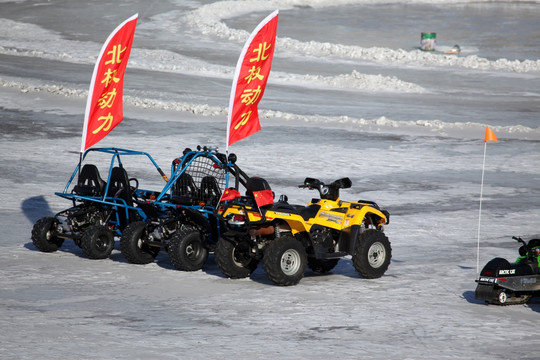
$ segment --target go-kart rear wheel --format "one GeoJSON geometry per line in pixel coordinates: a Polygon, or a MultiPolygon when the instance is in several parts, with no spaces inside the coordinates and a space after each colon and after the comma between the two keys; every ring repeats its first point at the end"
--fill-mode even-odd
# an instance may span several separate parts
{"type": "Polygon", "coordinates": [[[265,249],[263,260],[263,267],[268,279],[278,285],[286,286],[295,285],[303,278],[307,265],[307,256],[304,246],[297,240],[291,236],[285,235],[270,242],[265,249]]]}
{"type": "Polygon", "coordinates": [[[62,246],[64,239],[54,236],[53,233],[57,224],[57,220],[53,217],[45,217],[38,220],[35,224],[32,229],[31,236],[33,244],[42,252],[54,252],[58,250],[58,248],[62,246]]]}
{"type": "Polygon", "coordinates": [[[84,253],[91,259],[103,259],[108,258],[114,248],[114,236],[111,230],[109,230],[105,225],[94,225],[87,228],[83,233],[81,239],[81,247],[84,253]]]}
{"type": "Polygon", "coordinates": [[[218,267],[225,276],[234,279],[247,278],[256,269],[259,262],[250,255],[250,245],[246,242],[235,243],[231,241],[220,238],[216,244],[215,255],[215,260],[218,267]]]}
{"type": "Polygon", "coordinates": [[[387,270],[391,259],[391,246],[389,240],[383,232],[369,229],[360,234],[360,235],[356,242],[355,249],[352,258],[353,265],[355,269],[362,277],[370,279],[381,277],[387,270]]]}
{"type": "Polygon", "coordinates": [[[160,247],[150,246],[144,243],[144,239],[148,236],[145,231],[146,223],[142,221],[138,221],[132,223],[125,228],[120,239],[120,249],[122,254],[130,263],[137,264],[148,264],[154,261],[160,250],[160,247]]]}
{"type": "Polygon", "coordinates": [[[200,231],[192,227],[187,227],[177,230],[171,239],[168,248],[169,259],[170,259],[172,265],[179,270],[188,271],[196,271],[201,269],[204,265],[208,257],[208,250],[203,244],[200,231]]]}

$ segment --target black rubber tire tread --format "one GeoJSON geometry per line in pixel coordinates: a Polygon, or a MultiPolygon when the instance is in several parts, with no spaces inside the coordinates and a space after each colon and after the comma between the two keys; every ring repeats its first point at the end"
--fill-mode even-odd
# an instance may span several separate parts
{"type": "Polygon", "coordinates": [[[336,266],[340,259],[339,258],[333,259],[321,259],[311,258],[312,257],[308,258],[308,266],[313,272],[322,274],[330,271],[336,266]]]}
{"type": "Polygon", "coordinates": [[[34,224],[31,234],[31,238],[33,243],[40,251],[45,252],[55,252],[63,245],[64,239],[50,236],[49,232],[56,224],[56,219],[53,217],[45,217],[40,219],[34,224]]]}
{"type": "Polygon", "coordinates": [[[269,280],[278,285],[285,286],[297,285],[303,277],[307,266],[307,256],[306,251],[302,243],[297,240],[293,237],[289,235],[284,235],[270,242],[266,247],[264,251],[263,264],[263,268],[269,280]],[[286,274],[282,268],[282,259],[284,255],[291,250],[299,255],[299,262],[297,271],[293,274],[286,274]]]}
{"type": "Polygon", "coordinates": [[[202,269],[208,257],[208,250],[203,244],[200,231],[192,227],[183,227],[178,229],[172,237],[168,246],[168,253],[171,264],[178,270],[187,271],[196,271],[202,269]]]}
{"type": "Polygon", "coordinates": [[[243,250],[238,254],[248,252],[250,248],[249,244],[245,243],[239,244],[220,238],[217,243],[214,255],[215,255],[215,261],[218,267],[225,276],[232,279],[239,279],[249,277],[258,266],[258,261],[247,254],[243,259],[238,259],[235,254],[239,249],[243,250]]]}
{"type": "Polygon", "coordinates": [[[113,232],[103,225],[94,225],[87,228],[83,233],[81,239],[81,247],[84,253],[91,259],[104,259],[108,258],[114,248],[115,243],[113,232]]]}
{"type": "Polygon", "coordinates": [[[389,266],[391,259],[391,245],[386,235],[382,232],[377,230],[369,229],[360,234],[359,238],[357,239],[354,252],[352,258],[353,265],[358,274],[365,278],[370,279],[379,278],[385,273],[389,266]],[[370,247],[376,243],[380,243],[385,248],[385,257],[381,265],[376,268],[370,265],[368,260],[370,247]]]}
{"type": "Polygon", "coordinates": [[[139,242],[142,238],[146,223],[142,221],[137,221],[128,225],[124,230],[120,239],[120,249],[122,254],[130,263],[142,265],[152,263],[159,252],[160,248],[145,244],[139,245],[139,242]]]}

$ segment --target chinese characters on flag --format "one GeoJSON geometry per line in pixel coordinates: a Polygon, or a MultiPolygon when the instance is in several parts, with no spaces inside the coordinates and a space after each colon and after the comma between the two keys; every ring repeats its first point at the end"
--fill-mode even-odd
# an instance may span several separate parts
{"type": "Polygon", "coordinates": [[[112,32],[102,48],[95,66],[91,81],[85,115],[81,148],[81,153],[102,139],[123,120],[123,83],[125,71],[131,50],[138,14],[136,14],[122,23],[112,32]]]}
{"type": "Polygon", "coordinates": [[[260,130],[258,111],[258,104],[262,98],[271,68],[275,45],[278,16],[278,9],[260,23],[253,32],[244,46],[236,67],[230,98],[227,131],[227,147],[232,144],[260,130]]]}

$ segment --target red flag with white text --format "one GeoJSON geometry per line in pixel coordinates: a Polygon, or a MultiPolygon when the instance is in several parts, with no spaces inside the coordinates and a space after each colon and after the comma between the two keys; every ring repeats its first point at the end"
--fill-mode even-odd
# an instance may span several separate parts
{"type": "Polygon", "coordinates": [[[91,81],[86,108],[81,148],[81,153],[108,135],[123,119],[123,84],[125,71],[131,50],[138,14],[135,14],[117,27],[109,36],[102,48],[95,65],[91,81]]]}
{"type": "Polygon", "coordinates": [[[261,22],[253,32],[244,46],[236,67],[230,98],[227,131],[227,147],[232,144],[260,130],[260,125],[258,113],[258,105],[263,96],[271,67],[275,45],[278,16],[278,9],[261,22]]]}

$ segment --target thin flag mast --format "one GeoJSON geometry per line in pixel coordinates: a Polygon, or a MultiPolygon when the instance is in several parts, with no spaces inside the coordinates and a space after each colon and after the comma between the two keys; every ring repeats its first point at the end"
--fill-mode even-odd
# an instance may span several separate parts
{"type": "Polygon", "coordinates": [[[481,216],[482,206],[483,189],[484,179],[485,165],[487,145],[487,141],[493,141],[497,142],[498,140],[495,134],[490,128],[486,126],[484,142],[484,151],[482,168],[481,185],[480,193],[479,210],[478,222],[477,245],[477,267],[476,265],[477,273],[477,277],[479,273],[479,264],[480,242],[481,216]]]}

